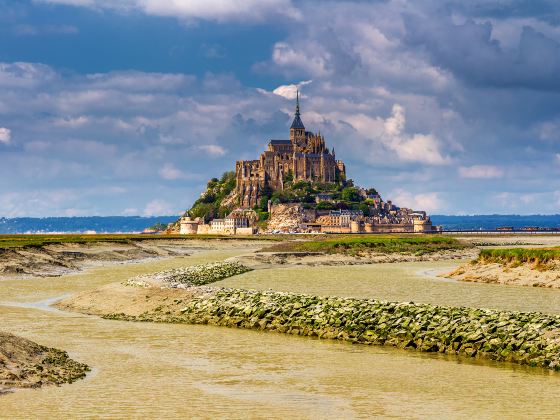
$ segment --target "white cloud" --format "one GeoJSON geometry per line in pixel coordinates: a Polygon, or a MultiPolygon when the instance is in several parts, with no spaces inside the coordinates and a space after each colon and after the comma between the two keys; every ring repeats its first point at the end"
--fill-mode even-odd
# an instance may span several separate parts
{"type": "Polygon", "coordinates": [[[53,81],[57,76],[55,72],[48,66],[39,63],[17,62],[12,63],[0,62],[0,88],[14,89],[21,88],[34,88],[42,84],[53,81]]]}
{"type": "Polygon", "coordinates": [[[179,169],[175,167],[172,163],[165,163],[164,165],[159,171],[160,176],[164,179],[169,180],[176,180],[181,178],[184,177],[184,173],[179,169]]]}
{"type": "MultiPolygon", "coordinates": [[[[305,50],[301,48],[292,46],[285,42],[277,42],[274,47],[272,56],[272,60],[275,66],[286,69],[286,73],[291,73],[295,70],[303,70],[308,74],[315,77],[327,76],[332,71],[328,68],[329,60],[329,56],[319,44],[307,45],[305,50]]],[[[263,63],[256,68],[262,70],[263,63]]]]}
{"type": "Polygon", "coordinates": [[[215,157],[222,156],[226,154],[227,150],[221,146],[213,144],[208,144],[210,145],[201,145],[197,147],[200,150],[207,154],[215,157]]]}
{"type": "Polygon", "coordinates": [[[156,216],[176,214],[178,211],[174,210],[170,203],[164,200],[160,199],[155,199],[149,202],[148,202],[143,211],[143,216],[156,216]]]}
{"type": "Polygon", "coordinates": [[[0,143],[2,143],[6,145],[10,144],[11,140],[11,130],[7,128],[1,127],[0,128],[0,143]]]}
{"type": "Polygon", "coordinates": [[[306,85],[312,83],[312,80],[308,80],[306,81],[302,81],[297,84],[283,85],[279,86],[271,92],[275,94],[291,100],[296,99],[298,89],[301,97],[301,88],[306,85]]]}
{"type": "Polygon", "coordinates": [[[504,173],[502,169],[496,166],[488,165],[474,165],[472,166],[462,166],[458,168],[459,175],[463,178],[487,179],[492,178],[498,178],[503,177],[504,173]]]}
{"type": "Polygon", "coordinates": [[[560,153],[556,153],[555,156],[557,163],[560,163],[560,153]]]}
{"type": "Polygon", "coordinates": [[[196,19],[211,20],[221,22],[232,21],[255,22],[261,22],[276,16],[281,16],[296,20],[301,18],[301,12],[292,4],[291,0],[245,0],[241,1],[219,0],[34,0],[38,2],[103,9],[116,10],[123,12],[129,12],[140,11],[149,15],[173,17],[184,19],[196,19]]]}
{"type": "Polygon", "coordinates": [[[414,210],[423,210],[429,212],[439,211],[444,209],[444,202],[438,193],[434,192],[415,194],[409,192],[403,189],[397,188],[399,189],[394,190],[391,196],[392,202],[398,206],[410,208],[414,210]]]}
{"type": "Polygon", "coordinates": [[[81,127],[88,124],[91,119],[86,116],[82,115],[75,118],[69,117],[61,118],[57,118],[53,120],[52,124],[55,126],[67,128],[74,128],[81,127]]]}
{"type": "Polygon", "coordinates": [[[443,165],[450,164],[451,160],[449,156],[445,156],[440,149],[440,142],[433,134],[416,134],[410,135],[405,132],[406,123],[405,110],[400,104],[394,104],[392,110],[392,115],[384,121],[384,131],[382,138],[385,146],[394,151],[401,160],[406,161],[412,161],[435,165],[443,165]]]}

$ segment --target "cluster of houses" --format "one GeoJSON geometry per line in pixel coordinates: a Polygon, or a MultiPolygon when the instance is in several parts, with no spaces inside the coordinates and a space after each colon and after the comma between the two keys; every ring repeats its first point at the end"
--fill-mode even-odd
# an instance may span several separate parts
{"type": "Polygon", "coordinates": [[[258,220],[258,216],[254,210],[250,209],[236,209],[224,218],[213,219],[209,223],[205,223],[201,218],[192,218],[189,216],[185,216],[180,219],[180,234],[205,234],[228,235],[252,235],[256,233],[256,223],[258,220]]]}
{"type": "MultiPolygon", "coordinates": [[[[370,215],[365,216],[363,210],[350,210],[346,209],[332,210],[326,210],[306,209],[301,203],[271,204],[269,207],[271,218],[268,229],[264,233],[426,233],[437,232],[438,228],[434,227],[429,217],[424,211],[419,212],[404,208],[398,208],[389,202],[385,203],[380,200],[378,204],[370,205],[370,215]]],[[[248,235],[258,234],[257,222],[259,217],[254,210],[241,208],[233,211],[224,218],[214,219],[205,224],[201,218],[182,217],[180,221],[180,234],[248,235]]]]}

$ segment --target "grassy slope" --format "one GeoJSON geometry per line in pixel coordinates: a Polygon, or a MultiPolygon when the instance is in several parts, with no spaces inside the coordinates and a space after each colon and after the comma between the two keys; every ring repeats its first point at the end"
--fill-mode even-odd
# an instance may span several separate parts
{"type": "Polygon", "coordinates": [[[481,250],[479,257],[477,261],[485,263],[493,263],[512,264],[514,265],[526,263],[537,264],[535,265],[551,263],[554,260],[560,260],[560,247],[555,247],[551,248],[519,248],[497,249],[485,249],[481,250]]]}
{"type": "Polygon", "coordinates": [[[265,251],[292,252],[317,252],[351,254],[363,252],[368,252],[391,253],[396,252],[401,253],[422,254],[446,250],[461,249],[467,246],[454,238],[438,235],[346,235],[334,237],[328,236],[322,239],[303,242],[294,242],[279,244],[265,249],[265,251]]]}

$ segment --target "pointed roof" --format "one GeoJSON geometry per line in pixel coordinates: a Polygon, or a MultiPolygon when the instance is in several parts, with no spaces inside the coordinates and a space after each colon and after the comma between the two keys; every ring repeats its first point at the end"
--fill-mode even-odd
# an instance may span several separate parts
{"type": "Polygon", "coordinates": [[[299,91],[298,89],[296,96],[296,110],[294,119],[290,128],[293,129],[305,129],[305,128],[302,121],[300,117],[299,96],[299,91]]]}

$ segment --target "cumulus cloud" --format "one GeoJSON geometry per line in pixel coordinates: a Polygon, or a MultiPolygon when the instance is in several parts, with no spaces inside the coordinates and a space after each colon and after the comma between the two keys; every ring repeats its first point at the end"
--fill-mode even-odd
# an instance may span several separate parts
{"type": "Polygon", "coordinates": [[[436,18],[407,13],[405,17],[405,25],[407,33],[405,40],[409,45],[423,46],[435,64],[448,69],[468,82],[474,84],[501,87],[510,87],[515,86],[536,89],[560,89],[560,82],[557,76],[560,71],[560,43],[529,26],[523,26],[518,43],[514,48],[503,48],[499,41],[493,38],[493,26],[490,21],[478,22],[470,19],[460,24],[454,24],[450,15],[440,15],[436,18]]]}
{"type": "Polygon", "coordinates": [[[23,88],[35,88],[45,83],[52,82],[56,77],[56,72],[46,65],[38,63],[18,62],[10,63],[0,62],[0,88],[16,89],[23,88]]]}
{"type": "Polygon", "coordinates": [[[301,91],[301,88],[306,85],[312,83],[312,80],[308,80],[306,81],[302,81],[296,84],[284,85],[279,86],[272,91],[272,93],[290,100],[296,99],[297,94],[298,90],[301,91]]]}
{"type": "Polygon", "coordinates": [[[445,208],[444,201],[438,193],[434,192],[419,193],[415,194],[400,188],[398,188],[392,192],[391,196],[392,202],[401,207],[411,208],[415,210],[424,210],[429,212],[440,211],[445,208]]]}
{"type": "Polygon", "coordinates": [[[185,19],[199,19],[223,22],[231,21],[254,22],[261,22],[276,16],[293,19],[301,19],[301,12],[292,4],[291,0],[245,0],[240,2],[217,0],[175,0],[171,1],[151,0],[33,0],[37,2],[102,9],[116,10],[122,12],[129,12],[140,11],[149,15],[180,18],[185,19]]]}
{"type": "Polygon", "coordinates": [[[199,150],[209,155],[214,156],[222,156],[226,154],[226,149],[221,146],[213,144],[210,144],[206,145],[201,145],[197,147],[198,149],[199,150]]]}
{"type": "Polygon", "coordinates": [[[430,134],[414,134],[410,135],[405,132],[406,121],[405,110],[401,105],[395,104],[392,109],[392,115],[384,121],[384,132],[382,136],[385,145],[396,153],[399,158],[405,161],[412,161],[435,165],[445,165],[451,163],[450,157],[443,154],[439,140],[434,136],[430,134]]]}
{"type": "Polygon", "coordinates": [[[11,130],[7,128],[3,127],[0,127],[0,143],[7,145],[10,144],[11,140],[11,130]]]}
{"type": "Polygon", "coordinates": [[[496,166],[488,165],[474,165],[472,166],[462,166],[458,168],[459,175],[463,178],[474,178],[481,179],[498,178],[503,177],[504,173],[502,169],[496,166]]]}
{"type": "MultiPolygon", "coordinates": [[[[496,200],[494,190],[502,177],[489,184],[485,180],[498,173],[483,166],[519,169],[507,172],[508,184],[516,186],[511,196],[560,191],[558,89],[558,8],[519,1],[402,0],[386,2],[342,1],[321,2],[316,0],[296,2],[286,0],[235,2],[195,2],[136,0],[34,0],[116,12],[111,17],[124,23],[133,13],[173,17],[196,26],[182,25],[182,31],[215,29],[216,22],[228,22],[227,30],[215,30],[209,45],[194,45],[194,61],[215,45],[246,42],[246,30],[232,23],[258,24],[249,29],[263,35],[244,58],[229,55],[218,63],[224,72],[204,74],[194,66],[197,76],[177,73],[177,62],[134,62],[135,71],[83,71],[72,73],[74,61],[67,57],[57,61],[64,71],[40,63],[0,63],[0,124],[17,133],[17,145],[0,154],[0,191],[10,191],[15,181],[21,190],[78,184],[83,189],[101,183],[107,192],[111,184],[141,185],[122,194],[123,199],[96,197],[89,207],[99,212],[118,214],[131,207],[141,214],[147,202],[157,198],[185,208],[198,196],[205,180],[231,168],[235,159],[256,159],[269,138],[287,138],[296,86],[314,80],[303,87],[302,118],[308,130],[321,130],[356,182],[387,191],[415,191],[404,197],[417,208],[432,206],[428,199],[441,199],[447,211],[494,212],[510,210],[507,203],[496,200]],[[160,172],[167,164],[184,175],[179,182],[167,182],[160,172]],[[463,170],[447,163],[464,162],[463,170]],[[251,57],[263,57],[259,63],[250,62],[251,57]],[[158,72],[141,71],[157,66],[158,72]]],[[[536,202],[541,211],[557,212],[556,200],[536,202]]],[[[79,14],[71,23],[81,28],[79,15],[103,22],[104,13],[79,14]]],[[[156,27],[157,18],[143,17],[147,32],[156,27]]],[[[164,52],[170,45],[158,38],[153,44],[164,52]]],[[[65,208],[61,201],[52,202],[51,212],[65,208]]],[[[69,198],[67,208],[84,208],[69,198]]],[[[137,39],[131,38],[127,46],[135,49],[137,39]]],[[[80,46],[81,37],[73,38],[80,46]]]]}

